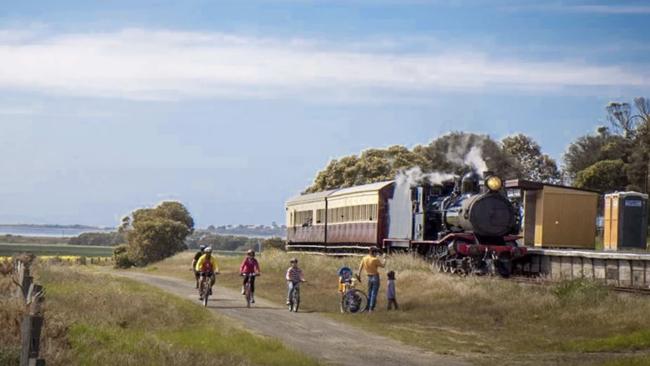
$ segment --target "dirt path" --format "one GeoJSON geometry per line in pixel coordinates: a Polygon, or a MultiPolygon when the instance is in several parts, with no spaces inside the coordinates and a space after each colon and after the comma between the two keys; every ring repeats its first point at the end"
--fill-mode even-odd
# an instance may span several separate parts
{"type": "MultiPolygon", "coordinates": [[[[241,294],[231,289],[215,286],[214,297],[210,299],[209,309],[239,321],[246,328],[256,333],[278,339],[289,347],[309,355],[327,364],[363,366],[430,365],[468,365],[468,363],[455,357],[439,355],[409,346],[392,339],[372,334],[314,313],[291,313],[284,307],[257,297],[255,307],[247,310],[241,294]]],[[[193,299],[199,306],[194,283],[178,279],[135,272],[118,272],[114,274],[147,283],[179,296],[193,299]]]]}

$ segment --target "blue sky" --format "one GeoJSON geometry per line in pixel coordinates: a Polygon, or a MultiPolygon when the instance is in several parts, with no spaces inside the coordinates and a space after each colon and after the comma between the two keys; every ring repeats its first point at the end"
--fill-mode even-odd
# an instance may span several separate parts
{"type": "Polygon", "coordinates": [[[639,1],[554,1],[322,0],[255,0],[249,1],[115,1],[0,2],[0,153],[4,157],[0,162],[0,222],[67,223],[115,225],[124,213],[168,199],[179,199],[189,207],[200,227],[211,224],[284,222],[283,200],[303,190],[330,159],[371,147],[424,144],[446,131],[457,130],[485,133],[497,139],[521,131],[534,137],[548,153],[559,159],[569,143],[604,122],[604,105],[611,100],[630,100],[635,96],[650,96],[650,3],[639,1]]]}

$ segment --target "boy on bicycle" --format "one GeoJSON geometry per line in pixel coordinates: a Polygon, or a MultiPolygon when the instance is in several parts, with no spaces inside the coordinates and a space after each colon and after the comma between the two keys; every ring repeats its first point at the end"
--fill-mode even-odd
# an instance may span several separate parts
{"type": "Polygon", "coordinates": [[[251,298],[251,303],[255,303],[254,299],[255,285],[254,287],[255,280],[255,276],[260,274],[260,269],[258,261],[255,258],[255,251],[251,249],[247,251],[247,257],[243,261],[240,267],[240,273],[244,278],[242,286],[242,295],[246,294],[245,293],[245,287],[248,282],[250,282],[251,298]],[[248,276],[252,274],[254,274],[254,276],[248,276]]]}
{"type": "Polygon", "coordinates": [[[213,286],[215,282],[215,274],[218,274],[219,272],[218,266],[216,260],[212,255],[212,247],[206,247],[203,251],[204,254],[197,261],[195,269],[200,277],[210,277],[210,294],[213,286]]]}
{"type": "Polygon", "coordinates": [[[288,288],[288,293],[286,303],[288,305],[292,304],[290,300],[292,298],[294,291],[299,285],[301,282],[305,282],[303,271],[298,267],[298,259],[293,257],[290,261],[290,266],[287,271],[285,278],[287,282],[288,288]]]}
{"type": "MultiPolygon", "coordinates": [[[[352,270],[348,267],[341,267],[338,272],[339,277],[338,286],[338,290],[341,296],[341,301],[340,303],[341,305],[346,292],[349,288],[354,287],[354,281],[353,274],[352,270]]],[[[344,310],[342,304],[340,310],[343,314],[344,310]]]]}

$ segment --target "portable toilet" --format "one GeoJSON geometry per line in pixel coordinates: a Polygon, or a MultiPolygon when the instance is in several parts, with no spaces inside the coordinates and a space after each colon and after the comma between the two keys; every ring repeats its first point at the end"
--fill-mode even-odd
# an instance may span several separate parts
{"type": "Polygon", "coordinates": [[[648,217],[648,211],[647,204],[649,195],[636,192],[618,192],[605,195],[604,216],[604,228],[603,241],[605,250],[634,249],[646,249],[648,217]]]}

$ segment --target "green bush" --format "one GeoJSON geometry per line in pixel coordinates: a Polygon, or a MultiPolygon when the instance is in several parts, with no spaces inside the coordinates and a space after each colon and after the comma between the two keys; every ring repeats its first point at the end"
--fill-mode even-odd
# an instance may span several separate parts
{"type": "Polygon", "coordinates": [[[265,249],[270,249],[283,250],[284,252],[286,243],[282,238],[276,237],[272,237],[274,238],[269,238],[264,240],[262,244],[262,248],[265,249]]]}
{"type": "Polygon", "coordinates": [[[131,217],[124,218],[119,231],[125,233],[127,240],[126,255],[132,264],[138,266],[144,266],[150,263],[156,262],[171,256],[176,253],[187,249],[185,239],[194,231],[194,221],[188,210],[180,202],[164,202],[153,208],[139,209],[133,212],[131,217]]]}
{"type": "Polygon", "coordinates": [[[128,248],[126,244],[118,246],[114,248],[113,253],[113,260],[115,268],[128,268],[134,265],[129,258],[128,252],[128,248]]]}

